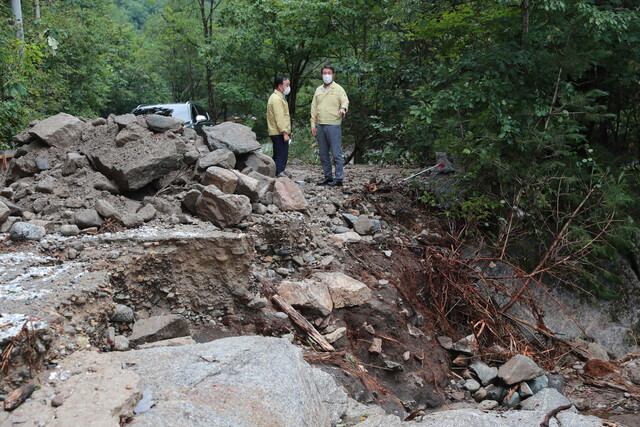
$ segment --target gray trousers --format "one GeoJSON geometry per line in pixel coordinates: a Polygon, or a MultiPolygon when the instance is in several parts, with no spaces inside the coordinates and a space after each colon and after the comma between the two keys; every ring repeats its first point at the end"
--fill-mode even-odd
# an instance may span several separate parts
{"type": "Polygon", "coordinates": [[[319,154],[325,178],[333,178],[332,167],[330,156],[332,156],[335,167],[335,180],[343,180],[344,176],[343,165],[342,144],[341,142],[342,136],[341,125],[327,125],[319,124],[315,126],[317,131],[316,137],[318,142],[319,154]]]}

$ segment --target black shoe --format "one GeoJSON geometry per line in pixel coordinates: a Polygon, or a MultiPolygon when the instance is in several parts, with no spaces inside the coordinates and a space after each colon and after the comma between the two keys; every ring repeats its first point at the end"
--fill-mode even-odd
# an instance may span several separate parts
{"type": "Polygon", "coordinates": [[[328,185],[333,187],[336,186],[342,186],[344,181],[337,179],[329,183],[328,184],[328,185]]]}
{"type": "Polygon", "coordinates": [[[321,181],[317,182],[317,185],[323,186],[321,185],[332,185],[333,182],[333,178],[325,178],[321,181]]]}

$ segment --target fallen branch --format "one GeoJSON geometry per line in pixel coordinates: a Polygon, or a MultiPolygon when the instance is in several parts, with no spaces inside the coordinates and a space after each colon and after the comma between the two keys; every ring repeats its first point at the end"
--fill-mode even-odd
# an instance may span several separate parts
{"type": "Polygon", "coordinates": [[[544,419],[540,424],[541,427],[548,427],[550,419],[555,416],[560,412],[564,410],[569,409],[573,406],[573,403],[569,403],[571,404],[564,405],[556,408],[551,411],[546,415],[544,419]]]}
{"type": "Polygon", "coordinates": [[[272,301],[276,303],[290,318],[294,324],[295,324],[307,333],[315,342],[319,344],[322,350],[331,352],[335,351],[334,347],[326,341],[326,339],[296,310],[280,296],[276,294],[272,297],[272,301]]]}
{"type": "Polygon", "coordinates": [[[437,168],[442,168],[444,167],[444,163],[439,163],[435,165],[425,169],[410,176],[401,180],[402,182],[407,181],[411,179],[429,171],[435,170],[437,168]]]}
{"type": "Polygon", "coordinates": [[[636,393],[640,392],[640,388],[636,387],[629,387],[609,381],[599,380],[588,378],[583,378],[584,383],[587,384],[599,387],[607,387],[611,388],[630,393],[636,393]]]}
{"type": "Polygon", "coordinates": [[[27,384],[13,391],[4,401],[4,411],[11,411],[15,409],[19,406],[28,398],[29,398],[36,388],[35,384],[27,384]]]}

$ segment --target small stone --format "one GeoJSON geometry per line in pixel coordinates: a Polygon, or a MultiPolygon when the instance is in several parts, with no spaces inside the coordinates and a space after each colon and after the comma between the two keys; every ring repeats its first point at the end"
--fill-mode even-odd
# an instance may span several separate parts
{"type": "Polygon", "coordinates": [[[134,313],[133,309],[125,305],[121,304],[116,304],[114,311],[110,318],[111,321],[115,323],[131,323],[135,321],[134,313]]]}
{"type": "Polygon", "coordinates": [[[80,230],[78,226],[74,224],[65,224],[60,227],[60,234],[67,237],[72,236],[76,236],[80,234],[80,230]]]}
{"type": "Polygon", "coordinates": [[[376,354],[381,354],[382,352],[382,339],[378,338],[373,338],[373,342],[369,348],[369,352],[376,354]]]}
{"type": "Polygon", "coordinates": [[[482,387],[480,389],[473,394],[473,398],[477,401],[481,401],[484,400],[487,394],[486,388],[482,387]]]}
{"type": "Polygon", "coordinates": [[[56,395],[55,395],[51,401],[51,406],[54,407],[59,407],[63,405],[64,401],[64,399],[62,395],[58,394],[56,395]]]}
{"type": "Polygon", "coordinates": [[[522,354],[517,354],[499,368],[498,376],[508,385],[516,384],[516,383],[533,379],[542,375],[544,372],[532,359],[522,354]]]}
{"type": "Polygon", "coordinates": [[[518,392],[514,392],[509,396],[505,397],[505,398],[502,403],[504,407],[510,408],[514,408],[520,404],[522,400],[518,392]]]}
{"type": "Polygon", "coordinates": [[[437,339],[439,343],[443,348],[447,350],[451,350],[453,346],[453,342],[451,338],[450,337],[442,336],[438,336],[437,339]]]}
{"type": "Polygon", "coordinates": [[[479,382],[473,379],[470,379],[465,382],[464,387],[471,392],[474,392],[480,389],[481,386],[479,382]]]}
{"type": "Polygon", "coordinates": [[[374,335],[375,335],[375,330],[372,325],[365,323],[363,326],[364,328],[369,334],[374,335]]]}
{"type": "Polygon", "coordinates": [[[130,345],[129,341],[125,336],[119,335],[115,337],[114,350],[119,351],[126,351],[129,349],[130,345]]]}
{"type": "Polygon", "coordinates": [[[346,335],[346,331],[347,331],[346,327],[339,327],[341,328],[337,328],[334,332],[324,335],[325,339],[330,343],[334,343],[346,335]]]}
{"type": "Polygon", "coordinates": [[[411,355],[410,351],[405,351],[407,352],[403,353],[403,359],[404,361],[408,361],[410,359],[411,355]]]}

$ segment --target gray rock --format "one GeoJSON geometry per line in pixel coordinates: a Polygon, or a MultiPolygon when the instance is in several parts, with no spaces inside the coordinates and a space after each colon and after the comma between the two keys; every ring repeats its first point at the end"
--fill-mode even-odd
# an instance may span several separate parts
{"type": "MultiPolygon", "coordinates": [[[[572,402],[553,388],[546,388],[521,402],[521,407],[525,410],[532,410],[541,411],[546,413],[558,407],[572,403],[572,402]]],[[[576,412],[575,406],[569,410],[576,412]]]]}
{"type": "Polygon", "coordinates": [[[239,179],[235,171],[216,166],[210,166],[206,171],[201,181],[202,185],[206,186],[209,185],[214,185],[223,192],[227,194],[234,194],[238,185],[239,179]]]}
{"type": "Polygon", "coordinates": [[[125,305],[121,304],[116,304],[114,311],[110,318],[111,321],[117,323],[131,323],[135,321],[134,313],[133,309],[125,305]]]}
{"type": "Polygon", "coordinates": [[[485,388],[486,392],[486,399],[490,400],[494,400],[501,403],[508,392],[505,388],[491,384],[485,388]]]}
{"type": "Polygon", "coordinates": [[[238,179],[237,186],[235,192],[242,195],[249,197],[250,201],[253,203],[259,202],[264,195],[268,188],[264,185],[261,185],[261,181],[239,172],[240,171],[233,170],[232,172],[236,175],[238,179]]]}
{"type": "Polygon", "coordinates": [[[113,119],[120,129],[121,129],[133,123],[137,123],[137,119],[135,115],[130,113],[122,115],[114,116],[113,119]]]}
{"type": "Polygon", "coordinates": [[[358,218],[357,216],[347,213],[342,213],[342,217],[346,220],[350,227],[353,227],[356,222],[358,218]]]}
{"type": "Polygon", "coordinates": [[[241,195],[235,195],[225,194],[213,185],[208,185],[202,192],[196,202],[196,209],[197,215],[210,221],[221,228],[237,225],[252,213],[250,201],[248,197],[241,195]]]}
{"type": "Polygon", "coordinates": [[[530,380],[544,374],[544,371],[539,367],[536,364],[533,360],[526,356],[521,354],[517,354],[499,368],[498,376],[507,384],[510,385],[518,383],[518,382],[530,380]]]}
{"type": "Polygon", "coordinates": [[[80,229],[84,229],[94,227],[99,227],[103,225],[103,220],[95,209],[83,209],[76,212],[74,216],[74,222],[80,229]]]}
{"type": "Polygon", "coordinates": [[[129,350],[130,345],[129,341],[126,337],[121,335],[117,335],[115,338],[114,343],[114,350],[119,351],[125,351],[129,350]]]}
{"type": "Polygon", "coordinates": [[[41,239],[46,233],[45,228],[40,226],[24,222],[15,222],[9,231],[10,238],[14,241],[35,240],[41,239]]]}
{"type": "Polygon", "coordinates": [[[374,224],[368,216],[363,214],[359,216],[354,224],[354,231],[361,235],[368,235],[372,234],[375,230],[374,224]]]}
{"type": "Polygon", "coordinates": [[[141,221],[146,222],[148,222],[155,218],[157,214],[157,210],[153,204],[150,203],[145,205],[137,212],[137,214],[141,221]]]}
{"type": "Polygon", "coordinates": [[[197,164],[198,169],[208,169],[209,167],[216,166],[227,169],[234,169],[236,162],[236,157],[232,151],[225,148],[214,150],[199,158],[197,164]]]}
{"type": "Polygon", "coordinates": [[[347,396],[336,385],[330,375],[311,367],[304,361],[300,350],[283,339],[260,337],[235,337],[218,340],[205,344],[183,347],[161,348],[125,353],[136,366],[132,369],[143,379],[144,389],[151,390],[157,403],[147,411],[136,416],[136,424],[143,426],[174,425],[215,426],[251,426],[264,425],[289,427],[300,426],[328,426],[338,424],[347,407],[347,396]]]}
{"type": "Polygon", "coordinates": [[[16,143],[18,145],[16,146],[21,146],[25,145],[29,143],[33,140],[33,136],[30,134],[28,130],[24,130],[13,136],[12,137],[12,141],[16,143]]]}
{"type": "Polygon", "coordinates": [[[57,181],[52,177],[49,176],[37,182],[35,188],[37,192],[52,194],[54,190],[57,184],[57,181]]]}
{"type": "Polygon", "coordinates": [[[145,116],[146,122],[149,128],[155,132],[160,133],[169,131],[179,132],[183,125],[185,121],[176,117],[170,116],[165,116],[153,114],[145,116]]]}
{"type": "Polygon", "coordinates": [[[277,178],[274,188],[274,203],[281,211],[295,211],[307,209],[308,205],[303,193],[298,185],[288,178],[283,177],[281,178],[277,178]]]}
{"type": "Polygon", "coordinates": [[[474,392],[480,389],[480,385],[481,386],[479,382],[473,379],[468,379],[465,383],[464,385],[465,389],[469,390],[470,392],[474,392]]]}
{"type": "Polygon", "coordinates": [[[548,386],[548,379],[546,375],[542,375],[540,376],[535,378],[531,380],[526,381],[526,382],[530,389],[533,395],[537,393],[548,386]]]}
{"type": "Polygon", "coordinates": [[[196,214],[196,203],[201,194],[201,191],[194,189],[187,191],[182,201],[183,206],[187,208],[187,210],[193,214],[196,214]]]}
{"type": "Polygon", "coordinates": [[[7,205],[4,202],[0,201],[0,224],[4,223],[9,217],[11,215],[11,211],[7,205]]]}
{"type": "Polygon", "coordinates": [[[534,394],[527,382],[523,382],[519,384],[519,393],[522,398],[526,398],[531,396],[534,394]]]}
{"type": "Polygon", "coordinates": [[[328,334],[324,335],[325,339],[330,343],[334,343],[346,335],[346,331],[347,331],[346,327],[342,327],[338,328],[334,331],[328,334]]]}
{"type": "Polygon", "coordinates": [[[65,224],[60,227],[60,234],[67,237],[72,236],[76,236],[80,234],[80,230],[78,226],[74,224],[65,224]]]}
{"type": "Polygon", "coordinates": [[[146,127],[140,126],[137,122],[130,124],[125,128],[120,130],[115,139],[116,147],[122,147],[128,143],[134,141],[147,137],[151,133],[146,127]]]}
{"type": "Polygon", "coordinates": [[[13,216],[9,216],[5,221],[0,224],[0,232],[4,233],[8,233],[11,228],[16,222],[20,222],[21,218],[19,217],[13,216]]]}
{"type": "Polygon", "coordinates": [[[189,326],[185,318],[179,315],[167,315],[163,316],[158,316],[137,320],[133,326],[133,331],[129,339],[131,344],[136,345],[174,338],[182,337],[190,335],[189,326]]]}
{"type": "Polygon", "coordinates": [[[225,122],[215,126],[206,126],[202,128],[207,137],[207,144],[211,150],[219,149],[223,148],[231,150],[235,155],[243,154],[259,150],[261,147],[256,139],[256,135],[249,127],[239,124],[231,122],[225,122]]]}
{"type": "Polygon", "coordinates": [[[49,170],[51,167],[48,160],[46,158],[42,157],[37,157],[34,159],[35,165],[38,171],[42,171],[49,170]]]}
{"type": "Polygon", "coordinates": [[[313,278],[319,280],[328,290],[332,298],[334,308],[338,308],[362,305],[370,301],[372,297],[372,292],[365,284],[342,273],[314,273],[313,278]]]}
{"type": "Polygon", "coordinates": [[[122,147],[116,147],[115,138],[112,144],[103,144],[90,151],[87,156],[94,168],[116,183],[119,189],[123,191],[132,191],[142,188],[157,179],[163,177],[172,171],[179,169],[182,163],[182,156],[177,152],[176,145],[173,139],[169,137],[169,133],[154,135],[150,134],[143,138],[131,141],[122,147]]]}
{"type": "Polygon", "coordinates": [[[28,131],[30,134],[39,138],[49,146],[58,147],[63,147],[71,145],[79,141],[82,131],[86,127],[85,123],[76,117],[65,113],[60,113],[40,121],[28,131]]]}
{"type": "Polygon", "coordinates": [[[547,376],[548,382],[548,387],[555,388],[558,392],[562,393],[564,387],[565,381],[564,377],[561,375],[549,375],[547,376]]]}
{"type": "Polygon", "coordinates": [[[272,158],[259,152],[253,152],[238,156],[236,167],[239,171],[247,167],[251,168],[255,172],[271,178],[275,178],[275,174],[276,168],[275,163],[272,158]]]}
{"type": "Polygon", "coordinates": [[[456,342],[452,345],[452,349],[459,352],[469,355],[473,355],[477,348],[477,344],[473,335],[468,335],[467,337],[463,338],[456,342]]]}
{"type": "Polygon", "coordinates": [[[64,402],[64,398],[62,395],[58,394],[54,396],[51,401],[51,406],[54,407],[58,407],[62,406],[64,402]]]}
{"type": "Polygon", "coordinates": [[[196,150],[188,150],[183,156],[183,162],[188,165],[194,165],[198,161],[201,156],[201,154],[196,150]]]}
{"type": "Polygon", "coordinates": [[[482,385],[486,386],[494,382],[498,375],[498,369],[494,367],[490,367],[480,360],[476,362],[472,363],[469,367],[472,371],[476,373],[482,384],[482,385]]]}
{"type": "Polygon", "coordinates": [[[114,208],[108,201],[102,199],[98,199],[95,204],[95,210],[101,217],[106,218],[117,218],[119,215],[119,211],[114,208]]]}
{"type": "Polygon", "coordinates": [[[294,307],[325,316],[331,313],[333,307],[333,303],[329,291],[325,285],[308,279],[299,282],[289,281],[283,281],[278,285],[277,290],[278,294],[294,307]]]}
{"type": "MultiPolygon", "coordinates": [[[[439,336],[438,335],[437,340],[441,346],[442,347],[447,350],[451,350],[453,346],[453,342],[451,338],[446,336],[439,336]]],[[[497,371],[496,374],[497,376],[497,371]]]]}
{"type": "Polygon", "coordinates": [[[514,392],[510,395],[512,396],[507,396],[504,398],[502,403],[504,407],[510,408],[514,408],[518,406],[521,403],[522,399],[519,394],[518,392],[514,392]]]}

